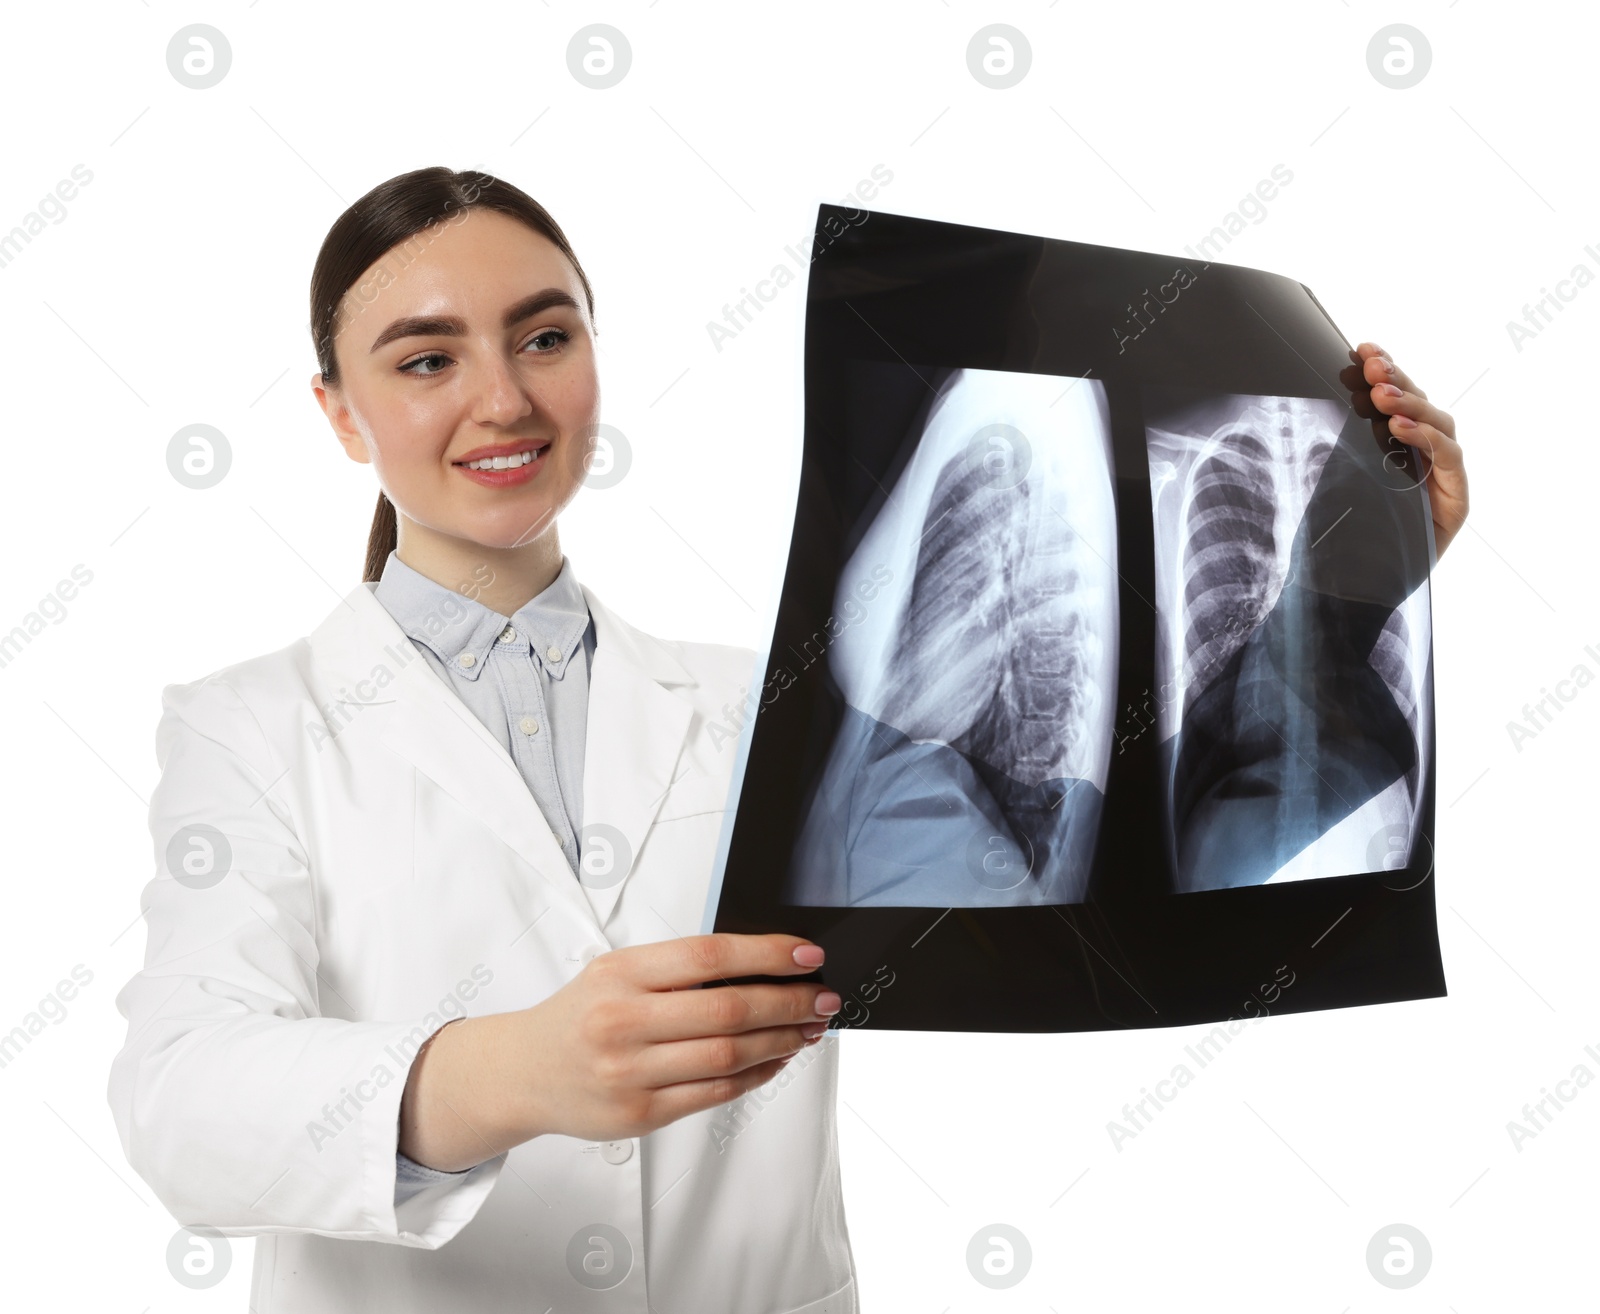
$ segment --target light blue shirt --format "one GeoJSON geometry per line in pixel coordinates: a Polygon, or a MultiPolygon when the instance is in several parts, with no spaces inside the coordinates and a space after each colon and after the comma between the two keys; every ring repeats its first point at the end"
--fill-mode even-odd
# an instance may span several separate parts
{"type": "MultiPolygon", "coordinates": [[[[590,664],[595,650],[595,627],[570,562],[565,556],[555,581],[511,616],[504,616],[414,570],[391,551],[373,593],[433,668],[505,748],[527,784],[577,878],[581,853],[582,784],[590,664]]],[[[396,1206],[428,1184],[461,1176],[426,1167],[397,1152],[396,1206]]]]}
{"type": "Polygon", "coordinates": [[[593,623],[570,561],[563,556],[561,569],[551,584],[509,618],[419,573],[390,552],[374,593],[438,673],[506,749],[528,785],[575,874],[578,870],[589,665],[595,642],[593,623]]]}

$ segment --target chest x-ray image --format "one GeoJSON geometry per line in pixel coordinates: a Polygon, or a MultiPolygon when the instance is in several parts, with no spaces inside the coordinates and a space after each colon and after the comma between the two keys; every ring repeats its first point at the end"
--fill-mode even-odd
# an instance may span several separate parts
{"type": "Polygon", "coordinates": [[[872,580],[883,580],[861,622],[842,631],[827,653],[828,669],[845,702],[844,722],[806,809],[785,892],[791,902],[822,905],[996,906],[1079,902],[1087,888],[1112,745],[1117,643],[1116,541],[1108,406],[1100,383],[1056,376],[965,369],[949,372],[913,433],[911,456],[839,575],[834,610],[841,614],[872,580]]]}
{"type": "Polygon", "coordinates": [[[785,567],[744,703],[705,733],[738,758],[701,931],[803,934],[826,949],[822,979],[846,999],[836,1024],[897,1029],[1030,1031],[1170,1026],[1444,994],[1432,889],[1436,763],[1428,577],[1435,553],[1424,468],[1363,409],[1357,356],[1309,288],[1281,274],[824,204],[819,208],[806,289],[803,431],[794,488],[753,493],[794,514],[785,567]]]}
{"type": "MultiPolygon", "coordinates": [[[[1384,862],[1404,866],[1417,839],[1431,700],[1426,583],[1384,615],[1348,609],[1305,585],[1315,553],[1341,553],[1340,522],[1312,540],[1305,516],[1349,412],[1332,399],[1224,395],[1179,401],[1150,392],[1146,417],[1154,523],[1158,630],[1156,715],[1162,751],[1165,836],[1180,892],[1366,872],[1375,838],[1381,836],[1384,862]]],[[[1365,532],[1344,517],[1344,534],[1365,532]]]]}

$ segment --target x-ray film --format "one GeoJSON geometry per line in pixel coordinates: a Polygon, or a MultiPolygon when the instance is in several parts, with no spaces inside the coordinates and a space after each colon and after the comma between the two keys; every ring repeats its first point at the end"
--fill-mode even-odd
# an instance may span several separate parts
{"type": "Polygon", "coordinates": [[[1028,1031],[1176,1025],[1443,995],[1433,896],[1434,725],[1428,580],[1434,552],[1424,459],[1386,434],[1348,343],[1302,283],[1249,269],[823,205],[812,248],[806,321],[804,447],[787,571],[740,727],[738,805],[729,815],[703,929],[804,934],[828,950],[820,976],[846,999],[835,1024],[906,1029],[1028,1031]]]}

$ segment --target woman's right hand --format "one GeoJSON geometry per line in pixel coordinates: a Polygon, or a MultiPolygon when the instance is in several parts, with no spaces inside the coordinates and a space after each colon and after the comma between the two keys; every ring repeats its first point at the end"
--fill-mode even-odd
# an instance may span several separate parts
{"type": "Polygon", "coordinates": [[[820,965],[822,949],[798,936],[714,933],[621,948],[596,956],[562,989],[528,1009],[463,1020],[442,1028],[412,1066],[402,1107],[400,1148],[418,1162],[453,1172],[542,1134],[559,1133],[592,1142],[630,1138],[733,1099],[771,1080],[794,1053],[819,1039],[842,1000],[817,982],[727,985],[728,978],[811,973],[820,965]]]}

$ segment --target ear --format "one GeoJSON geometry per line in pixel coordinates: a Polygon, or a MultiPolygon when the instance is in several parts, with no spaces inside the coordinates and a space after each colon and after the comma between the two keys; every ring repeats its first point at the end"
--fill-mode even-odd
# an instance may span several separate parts
{"type": "Polygon", "coordinates": [[[335,386],[325,384],[322,374],[318,372],[312,376],[311,387],[315,397],[349,458],[359,463],[370,464],[371,458],[364,440],[356,426],[341,391],[335,386]]]}

